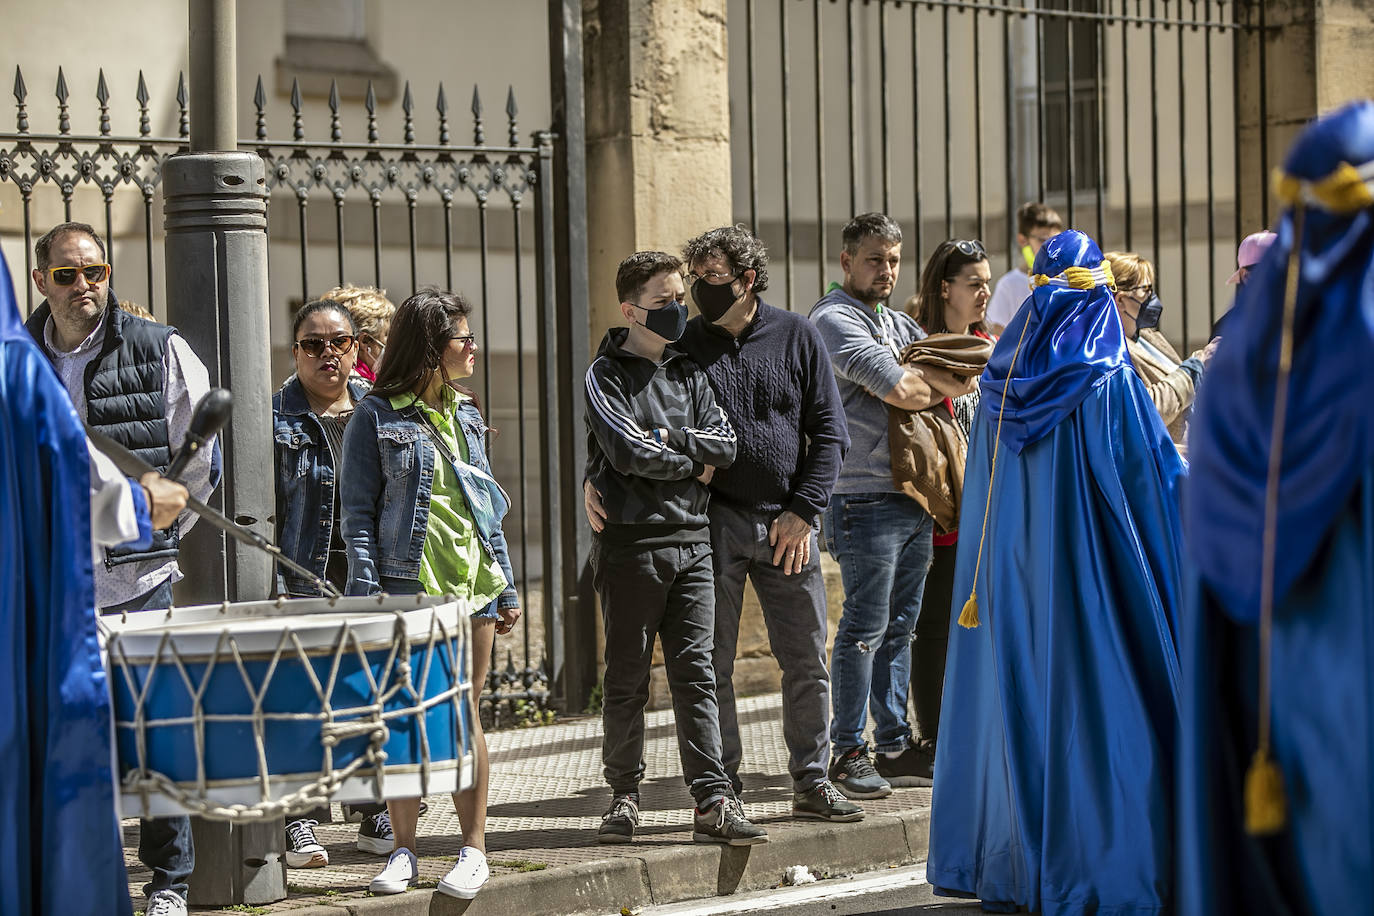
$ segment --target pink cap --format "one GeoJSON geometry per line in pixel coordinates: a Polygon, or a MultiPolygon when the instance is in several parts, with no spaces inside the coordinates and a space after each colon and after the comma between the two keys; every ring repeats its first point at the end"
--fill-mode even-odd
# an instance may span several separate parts
{"type": "Polygon", "coordinates": [[[1227,279],[1227,284],[1235,284],[1239,282],[1243,271],[1255,266],[1262,258],[1264,254],[1277,238],[1275,232],[1263,231],[1248,236],[1242,241],[1239,247],[1237,256],[1238,270],[1227,279]]]}

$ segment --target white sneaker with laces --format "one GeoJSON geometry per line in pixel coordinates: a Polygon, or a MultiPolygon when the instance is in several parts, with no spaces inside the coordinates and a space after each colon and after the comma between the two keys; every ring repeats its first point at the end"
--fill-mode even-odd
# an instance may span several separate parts
{"type": "Polygon", "coordinates": [[[386,895],[403,893],[416,880],[418,873],[418,865],[416,857],[409,849],[401,848],[393,852],[383,870],[370,882],[369,891],[375,895],[386,895]]]}
{"type": "Polygon", "coordinates": [[[149,898],[144,912],[146,916],[187,916],[188,911],[185,899],[171,890],[159,890],[149,898]]]}
{"type": "Polygon", "coordinates": [[[327,852],[315,835],[313,827],[318,826],[318,821],[313,819],[298,819],[287,824],[286,829],[287,847],[285,853],[286,865],[291,868],[314,868],[327,866],[329,861],[327,852]]]}
{"type": "Polygon", "coordinates": [[[463,899],[472,899],[487,881],[490,874],[486,856],[482,851],[470,846],[466,846],[461,849],[458,861],[438,884],[437,889],[440,893],[463,899]]]}

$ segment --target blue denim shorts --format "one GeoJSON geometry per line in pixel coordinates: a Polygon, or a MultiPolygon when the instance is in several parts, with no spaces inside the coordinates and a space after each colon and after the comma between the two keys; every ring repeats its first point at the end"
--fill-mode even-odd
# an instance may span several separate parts
{"type": "MultiPolygon", "coordinates": [[[[381,590],[389,594],[398,595],[411,595],[418,594],[424,591],[418,580],[393,577],[381,576],[381,590]]],[[[500,616],[497,609],[499,598],[469,616],[473,619],[481,620],[485,619],[499,620],[500,616]]]]}

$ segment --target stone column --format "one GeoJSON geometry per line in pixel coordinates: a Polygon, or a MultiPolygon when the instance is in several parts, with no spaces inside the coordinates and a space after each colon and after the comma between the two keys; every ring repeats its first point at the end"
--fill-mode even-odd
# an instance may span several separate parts
{"type": "Polygon", "coordinates": [[[1312,118],[1358,98],[1374,98],[1374,67],[1369,66],[1374,53],[1374,0],[1267,0],[1251,14],[1251,24],[1264,27],[1241,32],[1236,45],[1239,92],[1237,100],[1237,129],[1241,150],[1241,199],[1242,231],[1248,233],[1265,226],[1264,202],[1268,200],[1267,223],[1273,224],[1280,208],[1272,197],[1270,171],[1280,166],[1295,137],[1312,118]]]}
{"type": "Polygon", "coordinates": [[[686,239],[705,230],[732,222],[726,0],[583,0],[586,95],[587,194],[591,342],[594,348],[609,325],[622,324],[614,288],[615,269],[622,258],[637,250],[658,249],[678,253],[686,239]]]}

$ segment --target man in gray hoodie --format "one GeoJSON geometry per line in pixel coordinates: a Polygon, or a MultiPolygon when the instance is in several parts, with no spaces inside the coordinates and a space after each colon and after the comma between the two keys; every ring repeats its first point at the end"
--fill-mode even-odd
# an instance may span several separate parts
{"type": "Polygon", "coordinates": [[[902,233],[895,221],[879,212],[858,215],[844,227],[840,259],[844,282],[828,291],[809,313],[828,349],[851,439],[829,507],[821,518],[827,550],[839,561],[846,598],[831,655],[832,703],[830,780],[849,798],[878,798],[890,794],[892,786],[931,785],[933,753],[914,744],[906,713],[911,658],[910,641],[932,555],[932,518],[893,483],[888,436],[888,405],[916,411],[970,392],[976,380],[963,380],[941,369],[905,367],[898,358],[902,348],[925,335],[913,318],[888,306],[900,268],[902,233]],[[863,738],[867,707],[873,710],[876,769],[863,738]]]}

